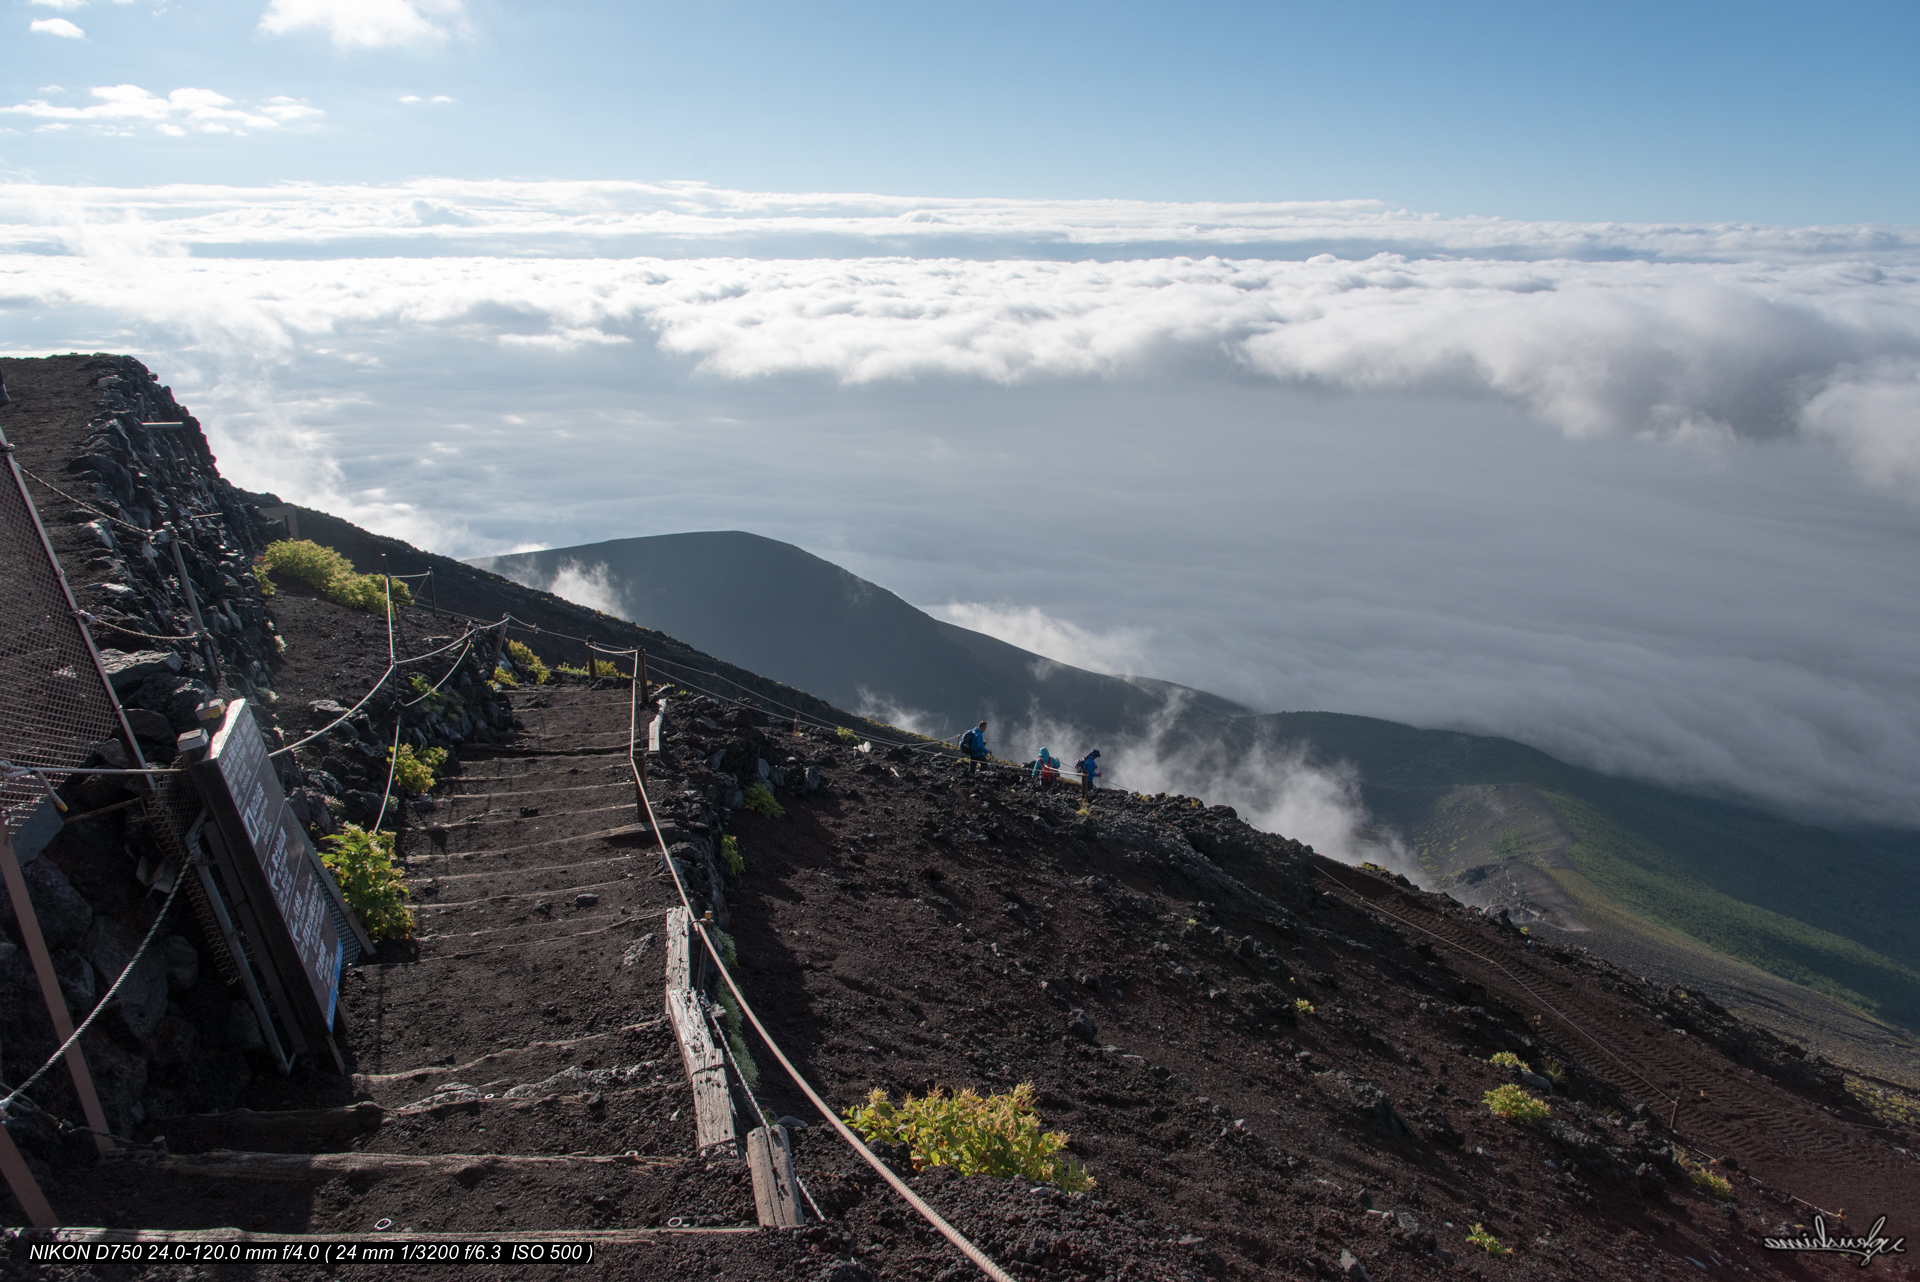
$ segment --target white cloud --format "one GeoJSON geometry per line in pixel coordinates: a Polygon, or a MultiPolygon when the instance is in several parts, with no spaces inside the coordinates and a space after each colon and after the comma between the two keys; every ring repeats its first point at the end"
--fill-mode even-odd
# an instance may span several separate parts
{"type": "MultiPolygon", "coordinates": [[[[909,225],[983,236],[1022,222],[1029,248],[1059,241],[1054,224],[1077,215],[1084,234],[1125,225],[1131,234],[1163,234],[1194,207],[924,202],[913,219],[883,198],[779,198],[674,186],[429,182],[382,188],[170,189],[165,195],[71,191],[91,231],[134,208],[165,219],[165,234],[185,250],[378,240],[416,256],[337,265],[325,281],[288,266],[262,308],[294,332],[331,307],[411,325],[477,324],[504,344],[566,350],[644,338],[724,379],[817,375],[854,385],[947,376],[1014,384],[1068,377],[1126,378],[1221,362],[1287,383],[1349,392],[1483,397],[1522,409],[1574,436],[1646,436],[1708,447],[1803,434],[1834,444],[1871,482],[1920,494],[1906,459],[1920,437],[1885,363],[1920,360],[1920,237],[1902,229],[1642,228],[1499,225],[1503,256],[1461,257],[1460,247],[1495,234],[1483,220],[1414,220],[1362,208],[1239,208],[1236,236],[1278,235],[1292,218],[1320,240],[1426,239],[1425,245],[1349,258],[1323,252],[1301,260],[1188,256],[1121,259],[629,257],[587,262],[574,255],[637,235],[724,250],[749,226],[762,238],[895,234],[909,225]],[[1542,256],[1578,244],[1599,259],[1542,256]],[[471,256],[438,257],[449,244],[474,246],[471,256]]],[[[206,91],[182,90],[165,99],[122,85],[79,108],[37,100],[1,110],[51,123],[150,124],[205,131],[258,128],[317,118],[317,109],[280,98],[253,110],[206,91]]],[[[70,234],[41,215],[60,190],[0,188],[0,243],[70,234]]],[[[234,266],[229,288],[245,295],[253,269],[234,266]]]]}
{"type": "MultiPolygon", "coordinates": [[[[570,560],[562,563],[550,580],[524,572],[505,572],[524,586],[548,592],[579,605],[621,618],[631,618],[631,613],[623,593],[611,582],[608,564],[604,562],[588,565],[570,560]]],[[[541,550],[536,547],[518,550],[541,550]]]]}
{"type": "Polygon", "coordinates": [[[1147,639],[1139,629],[1124,629],[1102,632],[1084,628],[1069,621],[1055,618],[1036,607],[956,601],[926,608],[927,613],[952,624],[987,634],[1020,648],[1075,667],[1118,675],[1142,674],[1147,639]]]}
{"type": "MultiPolygon", "coordinates": [[[[461,554],[698,528],[754,528],[839,559],[895,557],[874,579],[914,600],[953,602],[947,617],[1076,665],[1180,679],[1263,707],[1326,708],[1520,737],[1587,765],[1890,822],[1920,815],[1920,582],[1910,564],[1920,496],[1920,233],[1905,228],[1587,227],[1418,218],[1372,205],[1199,207],[718,192],[691,184],[422,182],[385,186],[90,188],[0,184],[0,323],[12,348],[138,351],[206,417],[233,475],[402,537],[461,554]]],[[[128,88],[11,110],[31,124],[186,130],[196,112],[272,110],[128,88]]],[[[1297,830],[1339,813],[1337,778],[1294,788],[1297,830]]]]}
{"type": "Polygon", "coordinates": [[[51,19],[37,19],[30,22],[30,32],[72,39],[85,39],[85,31],[64,17],[51,19]]]}
{"type": "Polygon", "coordinates": [[[53,9],[64,12],[72,11],[85,6],[87,0],[29,0],[30,4],[53,9]]]}
{"type": "Polygon", "coordinates": [[[1164,792],[1199,797],[1211,804],[1232,805],[1254,827],[1308,844],[1319,853],[1351,863],[1371,861],[1420,879],[1420,865],[1394,834],[1377,832],[1362,800],[1357,772],[1347,763],[1320,764],[1309,760],[1305,747],[1261,744],[1230,753],[1221,743],[1197,742],[1170,734],[1187,696],[1177,695],[1168,701],[1161,716],[1138,735],[1120,739],[1094,736],[1070,724],[1041,714],[1009,719],[996,751],[1017,760],[1032,759],[1042,746],[1071,764],[1094,747],[1100,749],[1101,786],[1149,794],[1164,792]]]}
{"type": "Polygon", "coordinates": [[[630,612],[623,595],[610,581],[608,566],[603,562],[589,567],[570,560],[559,567],[552,581],[544,589],[568,601],[618,617],[629,617],[630,612]]]}
{"type": "Polygon", "coordinates": [[[143,124],[166,136],[181,136],[189,131],[206,134],[241,134],[251,130],[278,128],[282,123],[322,116],[323,112],[289,98],[276,97],[259,110],[251,110],[214,91],[200,88],[179,88],[162,97],[133,84],[95,87],[89,91],[95,102],[85,107],[61,106],[39,98],[0,109],[0,114],[12,114],[49,122],[45,127],[84,124],[108,133],[123,133],[143,124]]]}
{"type": "Polygon", "coordinates": [[[430,101],[434,103],[452,103],[457,100],[447,95],[435,95],[430,101]]]}
{"type": "Polygon", "coordinates": [[[421,97],[417,95],[406,95],[399,98],[399,102],[410,104],[422,101],[421,97]]]}
{"type": "Polygon", "coordinates": [[[625,335],[607,333],[595,327],[567,327],[546,334],[527,334],[511,333],[501,334],[498,340],[503,346],[516,347],[541,348],[558,352],[575,350],[585,346],[603,346],[630,343],[631,339],[625,335]]]}
{"type": "Polygon", "coordinates": [[[1908,356],[1837,369],[1805,406],[1801,417],[1809,431],[1834,440],[1856,463],[1863,475],[1881,487],[1905,493],[1920,492],[1920,361],[1908,356]]]}
{"type": "Polygon", "coordinates": [[[300,32],[318,32],[326,35],[341,48],[367,48],[441,42],[466,30],[466,15],[463,0],[271,0],[258,26],[266,34],[282,35],[300,32]]]}

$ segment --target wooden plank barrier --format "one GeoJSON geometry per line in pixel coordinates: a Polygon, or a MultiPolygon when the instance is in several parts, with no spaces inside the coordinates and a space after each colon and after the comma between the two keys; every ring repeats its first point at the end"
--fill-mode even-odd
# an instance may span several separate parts
{"type": "Polygon", "coordinates": [[[685,908],[670,909],[667,921],[667,964],[666,1013],[674,1029],[694,1098],[697,1145],[701,1154],[737,1158],[741,1156],[725,1056],[715,1041],[694,981],[704,973],[704,953],[696,955],[691,916],[685,908]]]}
{"type": "Polygon", "coordinates": [[[801,1207],[788,1132],[784,1125],[755,1128],[748,1136],[748,1158],[751,1169],[759,1224],[763,1227],[798,1227],[806,1221],[801,1207]]]}

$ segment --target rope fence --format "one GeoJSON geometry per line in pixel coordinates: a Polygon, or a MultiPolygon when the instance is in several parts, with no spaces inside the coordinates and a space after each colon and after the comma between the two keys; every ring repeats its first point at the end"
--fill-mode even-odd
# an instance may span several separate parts
{"type": "MultiPolygon", "coordinates": [[[[830,1107],[775,1042],[733,978],[709,930],[709,922],[695,915],[679,871],[667,848],[635,757],[639,747],[636,734],[630,729],[629,761],[638,795],[663,860],[672,879],[676,891],[715,968],[739,1004],[742,1013],[794,1083],[841,1136],[904,1200],[950,1243],[995,1282],[1013,1282],[1012,1278],[882,1163],[830,1107]]],[[[638,681],[634,680],[631,695],[633,702],[629,723],[637,725],[638,681]]]]}
{"type": "Polygon", "coordinates": [[[86,1018],[74,1031],[32,1075],[0,1101],[0,1116],[4,1116],[19,1099],[64,1057],[67,1052],[106,1010],[121,990],[157,936],[181,890],[189,880],[187,869],[182,868],[177,873],[164,903],[133,957],[86,1018]]]}

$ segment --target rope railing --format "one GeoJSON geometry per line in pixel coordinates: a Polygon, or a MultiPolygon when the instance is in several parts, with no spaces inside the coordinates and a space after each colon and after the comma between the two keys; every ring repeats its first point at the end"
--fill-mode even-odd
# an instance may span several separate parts
{"type": "MultiPolygon", "coordinates": [[[[630,728],[629,761],[640,802],[678,895],[715,968],[739,1004],[742,1013],[794,1083],[842,1137],[915,1211],[995,1282],[1013,1282],[1012,1278],[882,1163],[832,1109],[793,1064],[772,1037],[733,978],[708,928],[708,922],[695,915],[683,881],[667,847],[636,761],[638,743],[634,729],[630,728]]],[[[630,727],[637,727],[638,683],[635,679],[631,693],[630,727]]]]}
{"type": "Polygon", "coordinates": [[[85,1019],[39,1068],[0,1102],[0,1116],[4,1116],[18,1100],[64,1057],[67,1052],[105,1011],[118,994],[155,939],[180,891],[189,879],[187,869],[183,867],[177,873],[164,903],[140,945],[127,965],[85,1019]]]}

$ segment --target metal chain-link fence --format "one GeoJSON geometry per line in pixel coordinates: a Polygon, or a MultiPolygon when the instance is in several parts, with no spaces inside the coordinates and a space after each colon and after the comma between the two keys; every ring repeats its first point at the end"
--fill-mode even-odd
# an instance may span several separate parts
{"type": "MultiPolygon", "coordinates": [[[[7,606],[0,633],[0,757],[20,769],[44,772],[47,782],[56,785],[86,760],[100,741],[118,736],[119,717],[91,646],[55,566],[51,551],[4,435],[0,444],[6,455],[6,475],[0,479],[0,600],[7,606]]],[[[46,796],[39,778],[10,774],[0,780],[0,815],[13,834],[46,796]]]]}

